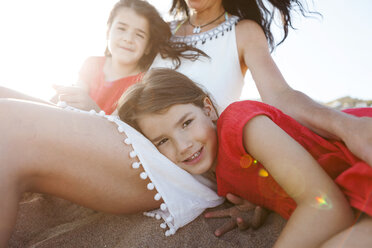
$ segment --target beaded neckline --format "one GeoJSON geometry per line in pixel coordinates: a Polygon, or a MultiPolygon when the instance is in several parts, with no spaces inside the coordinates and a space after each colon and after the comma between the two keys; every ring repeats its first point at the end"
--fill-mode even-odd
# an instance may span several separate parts
{"type": "MultiPolygon", "coordinates": [[[[181,42],[185,43],[189,45],[195,45],[199,43],[204,44],[206,41],[216,39],[220,36],[223,36],[225,32],[228,32],[232,30],[232,26],[237,24],[240,18],[236,16],[232,16],[218,26],[214,28],[207,31],[201,33],[183,36],[175,35],[172,36],[171,40],[174,42],[181,42]]],[[[177,22],[172,22],[171,25],[172,33],[176,28],[177,22]]]]}

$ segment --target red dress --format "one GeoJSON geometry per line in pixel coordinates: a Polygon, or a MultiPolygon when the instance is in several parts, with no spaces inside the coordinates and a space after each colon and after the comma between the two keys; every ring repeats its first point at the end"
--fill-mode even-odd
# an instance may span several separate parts
{"type": "Polygon", "coordinates": [[[134,84],[139,81],[142,77],[144,73],[140,73],[136,75],[130,76],[113,81],[109,82],[105,80],[105,76],[103,70],[104,65],[105,61],[105,57],[90,57],[84,63],[80,72],[80,79],[88,85],[89,85],[89,95],[106,114],[111,114],[115,110],[117,106],[117,102],[128,87],[134,84]]]}
{"type": "MultiPolygon", "coordinates": [[[[340,188],[346,196],[351,206],[372,216],[372,167],[351,153],[342,142],[326,140],[311,131],[277,109],[264,103],[249,101],[232,103],[220,116],[217,125],[219,141],[218,160],[216,171],[218,194],[224,196],[229,192],[240,196],[255,204],[265,207],[278,213],[283,217],[288,219],[296,207],[295,203],[266,171],[263,165],[259,163],[245,164],[249,157],[243,146],[243,127],[253,117],[259,115],[266,115],[307,150],[340,188]]],[[[372,116],[372,108],[349,109],[345,112],[358,116],[372,116]]],[[[329,207],[322,202],[322,196],[318,199],[314,199],[314,204],[318,203],[319,207],[329,207]]]]}

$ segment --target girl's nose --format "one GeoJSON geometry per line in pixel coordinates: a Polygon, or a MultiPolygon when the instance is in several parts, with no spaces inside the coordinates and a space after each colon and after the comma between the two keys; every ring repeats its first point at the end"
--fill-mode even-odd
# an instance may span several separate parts
{"type": "Polygon", "coordinates": [[[192,143],[191,139],[190,139],[187,137],[183,137],[177,140],[177,146],[178,150],[181,155],[187,153],[190,148],[191,148],[193,143],[192,143]]]}
{"type": "Polygon", "coordinates": [[[126,32],[123,36],[122,38],[125,42],[130,43],[134,42],[133,41],[133,34],[130,32],[126,32]]]}

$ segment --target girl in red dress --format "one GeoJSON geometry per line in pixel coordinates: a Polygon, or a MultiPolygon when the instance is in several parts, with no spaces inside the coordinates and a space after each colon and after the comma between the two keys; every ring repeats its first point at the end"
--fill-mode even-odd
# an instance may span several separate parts
{"type": "MultiPolygon", "coordinates": [[[[208,177],[216,177],[219,195],[224,196],[229,192],[237,195],[252,203],[262,206],[276,212],[289,221],[277,241],[275,247],[333,247],[339,245],[365,247],[371,244],[372,217],[372,167],[352,154],[342,142],[326,140],[311,131],[277,109],[263,103],[251,101],[242,101],[231,104],[219,117],[208,95],[183,74],[167,69],[159,69],[148,72],[141,82],[128,89],[119,104],[119,115],[121,119],[143,133],[158,149],[162,153],[180,167],[192,174],[202,174],[208,177]]],[[[348,110],[352,115],[372,117],[372,108],[348,110]]]]}
{"type": "Polygon", "coordinates": [[[55,85],[54,87],[57,93],[53,101],[64,101],[69,105],[80,109],[87,110],[95,109],[98,113],[101,109],[107,114],[112,114],[116,108],[118,99],[129,86],[139,81],[144,71],[148,69],[158,52],[163,58],[171,58],[178,66],[180,62],[179,58],[184,57],[195,59],[199,56],[199,51],[191,46],[181,43],[174,44],[170,42],[171,32],[168,25],[162,18],[154,7],[145,1],[121,0],[113,8],[107,22],[107,44],[105,56],[97,57],[89,57],[84,63],[80,71],[79,78],[77,84],[73,86],[67,86],[55,85]],[[193,54],[183,55],[186,50],[197,51],[193,54]]]}

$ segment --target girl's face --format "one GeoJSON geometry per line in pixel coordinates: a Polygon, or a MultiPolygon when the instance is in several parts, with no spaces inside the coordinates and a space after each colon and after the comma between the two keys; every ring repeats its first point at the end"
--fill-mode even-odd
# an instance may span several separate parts
{"type": "Polygon", "coordinates": [[[204,108],[197,107],[193,104],[179,104],[171,106],[165,113],[159,114],[149,114],[139,118],[138,123],[143,134],[157,147],[160,152],[181,168],[192,174],[202,174],[214,167],[217,151],[217,135],[214,121],[217,121],[217,115],[210,100],[206,97],[204,108]]]}
{"type": "Polygon", "coordinates": [[[112,59],[117,61],[122,64],[133,65],[138,64],[143,55],[148,53],[150,48],[149,43],[150,37],[149,24],[146,18],[139,15],[133,10],[129,8],[123,7],[118,10],[117,14],[113,20],[111,27],[108,33],[108,47],[112,56],[112,59]]]}

